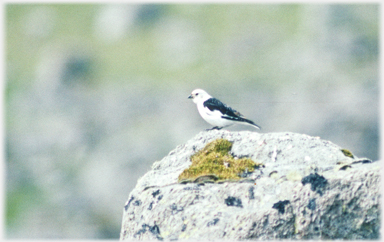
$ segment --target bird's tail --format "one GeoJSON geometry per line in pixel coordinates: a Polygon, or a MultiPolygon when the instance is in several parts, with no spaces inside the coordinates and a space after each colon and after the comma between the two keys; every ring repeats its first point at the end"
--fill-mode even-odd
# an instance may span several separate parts
{"type": "Polygon", "coordinates": [[[244,118],[240,118],[243,120],[240,120],[258,129],[261,129],[261,127],[256,124],[252,121],[244,118]]]}
{"type": "Polygon", "coordinates": [[[261,129],[261,127],[256,124],[252,121],[243,117],[237,117],[227,116],[223,116],[221,117],[229,120],[231,120],[241,122],[245,124],[251,125],[252,126],[258,129],[261,129]]]}

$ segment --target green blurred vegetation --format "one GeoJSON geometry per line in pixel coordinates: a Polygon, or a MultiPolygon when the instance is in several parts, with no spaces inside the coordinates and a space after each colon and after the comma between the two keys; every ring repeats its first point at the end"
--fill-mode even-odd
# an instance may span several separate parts
{"type": "MultiPolygon", "coordinates": [[[[79,42],[78,48],[92,52],[97,63],[94,82],[105,84],[107,82],[121,82],[128,77],[132,80],[149,81],[151,85],[169,85],[176,82],[194,80],[209,80],[213,83],[230,83],[234,80],[242,80],[252,84],[255,80],[265,86],[272,85],[272,88],[282,82],[295,82],[294,78],[281,78],[281,68],[271,57],[271,49],[279,50],[282,43],[297,42],[316,42],[318,37],[316,30],[304,29],[303,21],[308,21],[302,11],[309,5],[297,4],[190,4],[170,4],[156,5],[157,18],[139,23],[131,32],[112,44],[103,42],[96,38],[93,32],[97,12],[105,5],[101,4],[7,4],[6,10],[7,20],[6,34],[7,46],[6,50],[8,89],[14,86],[27,88],[32,84],[33,74],[44,46],[48,43],[52,44],[67,45],[79,42]],[[177,51],[166,56],[159,49],[159,44],[170,40],[165,38],[159,41],[159,33],[154,29],[158,28],[156,20],[165,18],[180,20],[190,23],[185,28],[191,27],[198,32],[199,36],[193,46],[195,55],[184,68],[169,68],[164,61],[164,57],[171,61],[177,57],[177,51]],[[29,37],[26,33],[25,18],[30,12],[41,7],[51,9],[54,22],[48,35],[38,38],[29,37]],[[232,46],[240,50],[236,54],[232,46]],[[250,41],[256,36],[256,41],[250,41]]],[[[348,6],[341,5],[334,6],[335,17],[325,24],[353,27],[355,31],[369,38],[361,41],[376,41],[378,26],[377,18],[378,10],[375,4],[348,6]],[[352,24],[348,18],[342,15],[346,10],[360,18],[352,24]],[[368,17],[366,13],[377,16],[368,17]]],[[[372,52],[377,51],[378,46],[373,46],[372,52]]]]}
{"type": "MultiPolygon", "coordinates": [[[[270,75],[274,73],[274,66],[266,65],[265,60],[269,54],[268,49],[262,46],[273,46],[286,41],[300,33],[300,27],[301,9],[304,5],[294,4],[271,5],[265,4],[260,5],[252,4],[216,4],[198,5],[178,4],[172,5],[164,4],[157,10],[162,15],[192,23],[193,27],[200,31],[201,39],[196,39],[199,43],[196,48],[197,57],[189,64],[188,68],[174,69],[168,69],[162,62],[162,57],[156,45],[158,40],[156,31],[151,31],[156,27],[154,23],[148,23],[133,30],[132,34],[127,35],[113,44],[105,43],[95,38],[92,32],[96,13],[104,5],[96,4],[8,4],[6,8],[7,16],[6,38],[7,42],[7,58],[8,70],[17,69],[6,76],[12,80],[9,84],[14,85],[19,81],[23,81],[23,85],[32,84],[24,81],[33,79],[33,74],[43,47],[48,43],[58,43],[64,45],[73,41],[81,42],[80,48],[86,48],[93,52],[97,60],[101,62],[96,70],[98,82],[113,81],[118,81],[125,77],[135,77],[155,80],[151,85],[162,85],[163,81],[172,82],[191,79],[208,79],[219,82],[229,82],[234,79],[252,79],[257,76],[270,75]],[[31,38],[26,35],[27,26],[23,26],[23,20],[31,10],[42,7],[54,11],[52,29],[49,35],[38,38],[31,38]],[[262,43],[268,41],[268,37],[259,43],[243,43],[239,36],[258,31],[263,24],[274,30],[265,34],[274,34],[272,42],[262,43]],[[256,45],[246,48],[251,51],[231,60],[229,65],[220,60],[223,51],[231,51],[224,48],[230,42],[240,45],[256,45]]],[[[263,82],[263,77],[258,79],[263,82]]],[[[284,81],[290,81],[287,77],[284,81]]],[[[368,27],[363,30],[369,31],[368,27]]]]}

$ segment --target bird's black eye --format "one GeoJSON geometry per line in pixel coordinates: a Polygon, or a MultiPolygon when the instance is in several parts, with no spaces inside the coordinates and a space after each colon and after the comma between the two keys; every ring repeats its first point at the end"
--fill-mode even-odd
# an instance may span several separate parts
{"type": "Polygon", "coordinates": [[[197,96],[199,94],[197,93],[194,95],[197,96]]]}

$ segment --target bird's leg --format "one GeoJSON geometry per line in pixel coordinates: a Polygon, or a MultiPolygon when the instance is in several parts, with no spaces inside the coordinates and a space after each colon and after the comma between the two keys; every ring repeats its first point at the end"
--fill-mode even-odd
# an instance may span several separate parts
{"type": "Polygon", "coordinates": [[[210,129],[206,129],[206,131],[215,130],[215,129],[218,130],[222,129],[223,127],[214,126],[214,127],[210,129]]]}

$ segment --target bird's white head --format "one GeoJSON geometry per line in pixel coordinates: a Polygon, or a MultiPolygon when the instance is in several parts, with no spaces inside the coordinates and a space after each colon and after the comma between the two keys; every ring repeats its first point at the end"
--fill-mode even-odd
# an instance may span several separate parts
{"type": "Polygon", "coordinates": [[[207,92],[201,89],[197,89],[193,90],[190,96],[188,96],[189,99],[193,99],[193,102],[196,103],[203,102],[207,100],[212,97],[207,93],[207,92]]]}

